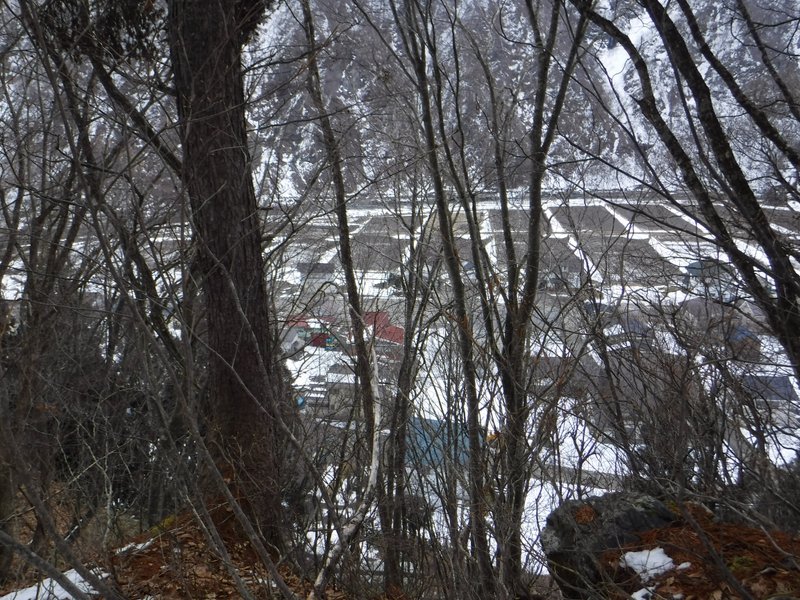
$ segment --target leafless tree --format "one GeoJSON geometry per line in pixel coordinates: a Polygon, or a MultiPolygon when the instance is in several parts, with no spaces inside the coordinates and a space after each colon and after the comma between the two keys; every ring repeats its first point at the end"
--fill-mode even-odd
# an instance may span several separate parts
{"type": "MultiPolygon", "coordinates": [[[[798,275],[791,261],[796,251],[793,241],[780,232],[780,213],[766,208],[764,200],[770,189],[787,200],[797,195],[795,174],[786,179],[786,172],[797,173],[797,145],[790,132],[797,126],[794,91],[785,81],[798,75],[790,66],[784,76],[778,74],[773,64],[786,58],[778,51],[768,49],[745,2],[718,9],[741,36],[748,62],[771,73],[760,92],[735,72],[725,49],[710,45],[707,38],[712,34],[710,16],[695,10],[690,2],[679,2],[676,11],[669,11],[656,2],[643,2],[636,6],[620,5],[620,12],[631,10],[651,24],[670,60],[667,73],[658,69],[649,54],[644,54],[610,17],[584,2],[574,2],[575,6],[624,50],[636,76],[635,90],[618,90],[624,110],[637,112],[655,135],[665,151],[664,159],[681,177],[674,183],[659,175],[656,163],[638,146],[644,165],[643,184],[698,222],[708,238],[722,250],[734,266],[741,281],[765,315],[774,334],[780,339],[796,371],[798,362],[795,336],[786,334],[796,328],[798,275]],[[670,116],[656,97],[656,85],[674,99],[679,112],[670,116]],[[764,141],[751,149],[738,143],[738,129],[764,141]],[[718,99],[713,98],[710,83],[722,92],[718,99]],[[700,73],[707,65],[711,71],[708,77],[700,73]]],[[[633,121],[617,121],[634,141],[639,137],[631,129],[633,121]]],[[[766,13],[763,26],[771,29],[766,13]]],[[[786,15],[794,14],[787,5],[786,15]]]]}

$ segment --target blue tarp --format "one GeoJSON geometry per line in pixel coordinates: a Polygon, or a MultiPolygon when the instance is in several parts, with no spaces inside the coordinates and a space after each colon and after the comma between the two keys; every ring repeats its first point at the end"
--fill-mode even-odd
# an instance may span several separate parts
{"type": "Polygon", "coordinates": [[[423,468],[435,468],[448,461],[467,466],[469,445],[466,425],[462,423],[416,417],[409,419],[407,437],[409,462],[423,468]]]}

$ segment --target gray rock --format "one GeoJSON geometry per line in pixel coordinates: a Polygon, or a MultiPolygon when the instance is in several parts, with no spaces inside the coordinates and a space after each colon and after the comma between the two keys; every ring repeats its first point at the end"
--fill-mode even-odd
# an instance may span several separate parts
{"type": "Polygon", "coordinates": [[[677,517],[659,500],[644,494],[619,492],[581,500],[566,501],[548,516],[545,527],[541,534],[541,544],[547,557],[550,571],[561,589],[566,600],[593,600],[604,597],[609,584],[598,567],[598,558],[603,552],[639,540],[638,533],[667,526],[676,521],[677,517]]]}

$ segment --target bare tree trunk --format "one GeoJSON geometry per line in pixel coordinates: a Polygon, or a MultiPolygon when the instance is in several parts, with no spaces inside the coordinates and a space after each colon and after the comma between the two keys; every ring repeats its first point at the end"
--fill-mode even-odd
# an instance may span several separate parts
{"type": "Polygon", "coordinates": [[[434,121],[434,107],[430,90],[431,82],[428,75],[428,60],[437,60],[435,56],[428,56],[428,42],[425,22],[429,18],[424,7],[419,6],[416,2],[409,2],[404,17],[396,16],[405,34],[406,49],[414,67],[415,82],[420,103],[427,161],[432,179],[438,227],[443,248],[444,262],[453,292],[454,313],[452,317],[457,331],[460,358],[463,363],[467,409],[467,434],[469,445],[468,472],[470,536],[478,569],[478,590],[481,597],[491,597],[495,595],[495,577],[490,555],[487,537],[486,504],[484,484],[485,474],[483,459],[484,436],[480,424],[480,403],[477,381],[477,372],[474,354],[471,319],[467,308],[465,287],[461,272],[461,264],[454,236],[449,204],[437,150],[436,127],[434,121]]]}
{"type": "Polygon", "coordinates": [[[205,2],[201,0],[174,0],[169,3],[169,35],[183,146],[183,180],[189,195],[198,246],[198,259],[207,313],[209,351],[211,355],[209,383],[214,448],[225,472],[231,469],[268,542],[280,545],[281,516],[278,429],[274,421],[289,403],[277,355],[264,276],[265,265],[261,247],[261,231],[251,173],[251,160],[247,144],[242,56],[243,45],[266,9],[264,2],[205,2]]]}
{"type": "MultiPolygon", "coordinates": [[[[0,455],[0,490],[0,532],[11,538],[15,538],[14,531],[15,496],[16,489],[14,482],[12,465],[4,456],[0,455]]],[[[0,542],[0,584],[6,581],[10,574],[10,569],[13,557],[13,548],[0,542]]]]}
{"type": "Polygon", "coordinates": [[[354,342],[356,356],[355,373],[358,380],[359,391],[365,426],[367,452],[370,468],[368,482],[356,511],[339,533],[341,537],[331,551],[323,568],[317,575],[313,590],[309,595],[310,600],[323,597],[329,580],[345,551],[356,538],[371,507],[379,485],[380,461],[382,452],[379,441],[380,419],[380,407],[376,404],[378,395],[375,368],[375,356],[367,344],[363,309],[356,276],[351,243],[342,154],[323,97],[317,55],[319,49],[317,45],[314,18],[308,0],[303,0],[302,4],[305,33],[309,47],[308,88],[318,116],[318,122],[334,188],[334,211],[336,215],[340,261],[345,279],[351,330],[354,342]]]}
{"type": "MultiPolygon", "coordinates": [[[[696,108],[696,115],[703,137],[688,141],[680,138],[660,112],[651,80],[648,64],[631,39],[613,23],[595,11],[584,0],[571,0],[591,21],[623,47],[634,66],[642,88],[641,98],[635,99],[642,114],[655,131],[677,167],[715,242],[729,257],[746,287],[765,314],[771,330],[782,344],[796,374],[800,373],[800,338],[794,334],[800,327],[798,300],[800,293],[800,277],[791,260],[793,250],[775,231],[740,163],[715,108],[711,92],[676,25],[660,4],[646,0],[642,4],[656,27],[676,74],[674,85],[685,85],[696,108]],[[739,219],[738,227],[745,228],[766,258],[764,266],[737,246],[735,234],[723,219],[715,201],[726,196],[729,205],[739,219]],[[716,181],[712,187],[703,180],[700,168],[702,163],[711,169],[716,181]],[[774,285],[776,291],[772,294],[759,277],[761,271],[774,285]]],[[[738,100],[762,132],[768,135],[779,151],[787,147],[780,138],[770,131],[764,116],[739,95],[738,100]]],[[[782,154],[792,164],[796,159],[796,152],[790,149],[782,154]]],[[[727,81],[731,93],[737,97],[737,88],[727,81]]],[[[693,20],[690,26],[698,27],[693,20]]]]}
{"type": "Polygon", "coordinates": [[[322,94],[319,69],[316,55],[319,50],[317,45],[314,21],[308,0],[303,0],[304,23],[307,41],[309,45],[308,87],[315,107],[318,113],[318,121],[334,187],[334,211],[337,221],[338,239],[340,260],[345,280],[350,322],[356,353],[355,373],[358,379],[364,418],[367,429],[367,439],[371,440],[375,409],[375,396],[373,390],[374,373],[366,340],[364,318],[361,299],[356,278],[351,245],[346,193],[342,156],[322,94]]]}

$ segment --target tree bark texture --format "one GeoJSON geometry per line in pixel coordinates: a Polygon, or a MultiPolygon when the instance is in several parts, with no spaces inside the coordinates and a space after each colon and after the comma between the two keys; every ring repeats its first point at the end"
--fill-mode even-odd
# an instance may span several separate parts
{"type": "Polygon", "coordinates": [[[207,342],[210,350],[209,395],[212,431],[209,435],[224,470],[233,467],[236,479],[268,541],[278,542],[281,519],[278,431],[275,421],[281,409],[289,406],[275,350],[264,273],[265,264],[261,247],[261,235],[247,143],[242,55],[243,46],[266,5],[258,2],[208,2],[201,0],[171,0],[169,7],[169,37],[183,148],[183,179],[190,201],[197,242],[197,257],[207,309],[207,342]]]}

